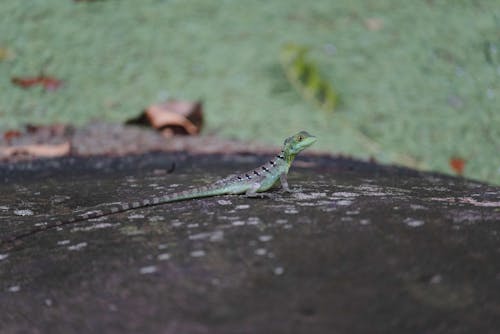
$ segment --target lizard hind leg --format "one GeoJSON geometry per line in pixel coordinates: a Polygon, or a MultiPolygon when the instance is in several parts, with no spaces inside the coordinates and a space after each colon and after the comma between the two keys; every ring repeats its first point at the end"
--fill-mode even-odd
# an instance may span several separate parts
{"type": "Polygon", "coordinates": [[[261,187],[263,185],[259,182],[256,182],[252,184],[252,185],[245,193],[246,197],[253,198],[272,198],[274,197],[270,194],[266,193],[258,193],[258,191],[261,187]]]}

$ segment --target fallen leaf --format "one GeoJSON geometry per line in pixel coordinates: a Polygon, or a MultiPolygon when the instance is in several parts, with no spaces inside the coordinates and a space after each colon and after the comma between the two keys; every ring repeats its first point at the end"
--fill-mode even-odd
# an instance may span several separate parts
{"type": "Polygon", "coordinates": [[[369,19],[365,19],[364,23],[366,28],[371,31],[378,31],[382,29],[384,25],[384,21],[382,19],[378,18],[367,18],[369,19]]]}
{"type": "Polygon", "coordinates": [[[60,80],[49,76],[42,75],[35,77],[23,77],[25,78],[17,77],[13,77],[11,80],[12,83],[23,88],[29,88],[33,86],[39,85],[43,86],[45,90],[49,91],[53,91],[58,89],[62,86],[63,82],[60,80]]]}
{"type": "Polygon", "coordinates": [[[195,135],[200,133],[203,122],[203,117],[202,102],[197,102],[172,100],[164,103],[156,104],[149,106],[138,118],[127,121],[127,124],[147,124],[158,130],[166,137],[170,137],[176,134],[182,134],[195,135]]]}
{"type": "Polygon", "coordinates": [[[449,159],[449,164],[453,171],[458,175],[462,175],[465,167],[466,162],[463,158],[457,157],[453,157],[449,159]]]}
{"type": "Polygon", "coordinates": [[[0,147],[0,155],[7,156],[26,155],[30,155],[38,157],[58,157],[66,155],[70,153],[71,146],[68,141],[61,144],[56,144],[52,145],[46,144],[40,144],[24,145],[9,147],[0,147]]]}
{"type": "Polygon", "coordinates": [[[21,132],[17,130],[7,130],[3,135],[5,141],[9,144],[11,143],[12,139],[16,138],[21,136],[21,132]]]}

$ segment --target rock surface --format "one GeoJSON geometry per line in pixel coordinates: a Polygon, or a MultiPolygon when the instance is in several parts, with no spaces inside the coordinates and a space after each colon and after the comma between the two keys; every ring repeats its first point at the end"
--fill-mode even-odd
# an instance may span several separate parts
{"type": "Polygon", "coordinates": [[[297,191],[293,195],[274,190],[272,198],[250,199],[243,196],[226,196],[181,202],[135,210],[98,219],[44,230],[43,225],[50,217],[70,216],[74,211],[91,210],[93,206],[133,200],[206,183],[235,172],[250,169],[265,161],[266,157],[250,155],[193,155],[159,153],[123,158],[68,158],[0,166],[0,262],[0,332],[11,333],[392,333],[497,333],[500,323],[500,188],[462,179],[329,157],[304,157],[297,160],[288,180],[297,191]],[[23,234],[28,234],[14,243],[4,241],[23,234]],[[175,161],[175,171],[168,173],[175,161]]]}

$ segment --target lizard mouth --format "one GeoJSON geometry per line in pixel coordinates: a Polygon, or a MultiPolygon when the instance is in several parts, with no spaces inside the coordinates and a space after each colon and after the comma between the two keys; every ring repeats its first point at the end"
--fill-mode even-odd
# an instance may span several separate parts
{"type": "Polygon", "coordinates": [[[314,136],[310,136],[303,140],[302,145],[303,143],[304,148],[307,147],[311,146],[313,144],[317,141],[317,138],[314,136]]]}

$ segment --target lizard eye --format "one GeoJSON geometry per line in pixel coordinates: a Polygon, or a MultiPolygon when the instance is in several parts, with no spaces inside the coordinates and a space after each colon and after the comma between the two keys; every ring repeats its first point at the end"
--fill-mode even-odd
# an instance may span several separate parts
{"type": "Polygon", "coordinates": [[[300,135],[297,137],[297,141],[299,142],[303,140],[304,139],[302,135],[300,135]]]}

